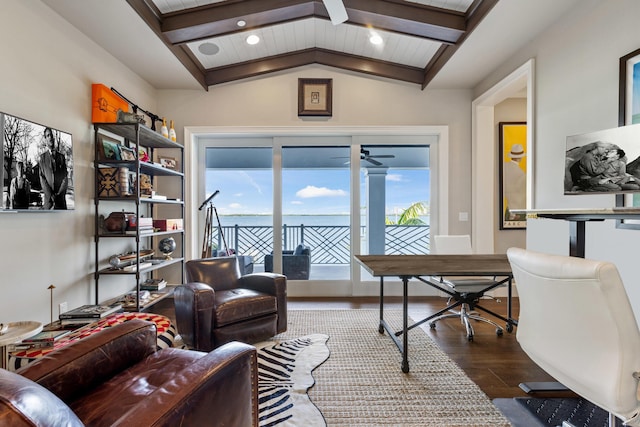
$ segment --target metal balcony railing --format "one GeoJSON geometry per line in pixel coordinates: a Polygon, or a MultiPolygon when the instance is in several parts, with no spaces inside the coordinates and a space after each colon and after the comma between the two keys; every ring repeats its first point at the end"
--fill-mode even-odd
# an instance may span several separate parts
{"type": "MultiPolygon", "coordinates": [[[[320,225],[308,226],[302,224],[292,226],[283,224],[283,250],[293,250],[302,242],[311,248],[311,264],[350,264],[350,226],[324,226],[320,225]]],[[[273,249],[273,228],[269,226],[235,226],[222,226],[223,232],[229,249],[235,249],[238,254],[253,256],[254,264],[263,264],[265,255],[271,253],[273,249]]],[[[385,254],[428,254],[430,250],[430,227],[426,225],[386,225],[385,230],[385,254]]],[[[216,248],[223,248],[222,237],[217,228],[212,232],[212,242],[216,248]]],[[[366,227],[362,226],[360,231],[361,241],[366,238],[366,227]]]]}

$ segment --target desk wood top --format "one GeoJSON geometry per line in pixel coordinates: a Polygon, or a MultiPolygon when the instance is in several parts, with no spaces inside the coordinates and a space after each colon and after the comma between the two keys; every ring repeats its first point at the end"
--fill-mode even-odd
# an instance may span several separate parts
{"type": "Polygon", "coordinates": [[[506,254],[495,254],[488,255],[475,254],[471,255],[355,255],[356,259],[369,273],[376,277],[385,276],[427,276],[431,275],[458,276],[473,275],[504,276],[511,276],[511,267],[506,254]]]}

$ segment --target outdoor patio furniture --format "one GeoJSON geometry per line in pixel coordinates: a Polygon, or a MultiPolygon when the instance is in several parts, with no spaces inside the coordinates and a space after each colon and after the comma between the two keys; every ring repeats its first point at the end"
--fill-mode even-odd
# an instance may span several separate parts
{"type": "MultiPolygon", "coordinates": [[[[282,260],[282,273],[286,276],[288,280],[308,280],[310,275],[311,259],[310,248],[302,244],[299,244],[294,251],[287,250],[283,251],[282,260]]],[[[265,272],[273,272],[273,253],[265,255],[264,261],[265,267],[265,272]]]]}

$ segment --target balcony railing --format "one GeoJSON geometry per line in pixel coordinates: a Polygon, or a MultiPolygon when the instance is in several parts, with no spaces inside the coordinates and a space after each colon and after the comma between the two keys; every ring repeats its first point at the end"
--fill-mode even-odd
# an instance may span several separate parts
{"type": "MultiPolygon", "coordinates": [[[[320,225],[306,226],[301,224],[292,226],[283,224],[283,250],[293,250],[302,242],[311,248],[312,264],[350,264],[350,226],[324,226],[320,225]]],[[[222,226],[222,228],[228,247],[235,249],[237,254],[252,255],[255,264],[263,264],[265,255],[271,253],[273,249],[273,228],[269,226],[234,226],[222,226]]],[[[430,250],[430,227],[426,225],[386,225],[385,230],[385,254],[427,254],[430,250]]],[[[223,248],[222,237],[216,228],[212,235],[212,241],[217,248],[223,248]]],[[[360,242],[366,240],[367,236],[366,226],[362,226],[360,232],[360,242]]]]}

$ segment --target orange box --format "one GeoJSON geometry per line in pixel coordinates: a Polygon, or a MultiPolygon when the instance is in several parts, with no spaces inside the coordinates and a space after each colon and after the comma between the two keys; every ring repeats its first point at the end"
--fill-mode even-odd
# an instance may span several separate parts
{"type": "Polygon", "coordinates": [[[102,84],[92,84],[92,123],[113,123],[117,122],[117,111],[120,109],[125,112],[129,111],[129,103],[102,84]]]}
{"type": "Polygon", "coordinates": [[[158,229],[159,231],[182,230],[183,228],[183,219],[163,219],[157,220],[153,219],[153,227],[158,229]]]}

